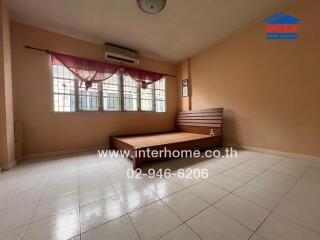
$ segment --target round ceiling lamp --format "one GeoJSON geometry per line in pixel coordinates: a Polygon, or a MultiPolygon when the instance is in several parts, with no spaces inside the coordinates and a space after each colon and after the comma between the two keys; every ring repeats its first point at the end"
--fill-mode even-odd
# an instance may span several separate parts
{"type": "Polygon", "coordinates": [[[137,3],[140,9],[145,12],[149,14],[153,14],[158,13],[164,8],[166,4],[166,0],[137,0],[137,3]]]}

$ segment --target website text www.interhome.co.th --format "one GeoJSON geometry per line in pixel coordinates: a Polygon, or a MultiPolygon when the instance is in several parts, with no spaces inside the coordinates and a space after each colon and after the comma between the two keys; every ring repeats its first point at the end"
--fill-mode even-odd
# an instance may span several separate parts
{"type": "Polygon", "coordinates": [[[228,158],[237,158],[237,151],[231,147],[232,148],[226,148],[222,151],[219,149],[211,150],[213,149],[203,151],[197,150],[170,150],[165,147],[159,150],[147,148],[145,149],[137,149],[133,151],[127,150],[117,150],[113,149],[109,150],[98,150],[98,154],[99,158],[112,158],[123,157],[127,158],[131,157],[138,158],[210,158],[212,157],[217,158],[221,157],[228,158]]]}

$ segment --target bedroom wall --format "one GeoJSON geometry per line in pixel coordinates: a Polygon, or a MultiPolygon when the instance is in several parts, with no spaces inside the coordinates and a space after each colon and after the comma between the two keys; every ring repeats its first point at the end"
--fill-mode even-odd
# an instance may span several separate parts
{"type": "Polygon", "coordinates": [[[261,22],[242,32],[229,38],[196,56],[191,58],[192,90],[192,108],[197,109],[221,106],[225,108],[224,131],[224,142],[301,154],[320,156],[319,140],[320,132],[320,112],[319,108],[320,98],[320,30],[319,26],[320,18],[320,0],[306,0],[298,3],[282,11],[300,19],[299,34],[299,39],[295,41],[270,41],[265,39],[265,25],[261,22]]]}
{"type": "MultiPolygon", "coordinates": [[[[107,146],[109,135],[147,133],[173,130],[178,100],[177,91],[178,87],[176,78],[168,77],[166,82],[167,92],[167,113],[136,113],[132,112],[106,113],[55,113],[51,111],[52,102],[51,83],[52,85],[50,59],[46,53],[24,49],[25,45],[52,50],[82,57],[99,60],[104,60],[103,53],[103,46],[98,45],[18,23],[12,21],[11,25],[13,80],[15,112],[14,113],[15,121],[22,121],[24,125],[23,155],[27,157],[34,154],[62,151],[96,148],[102,146],[107,146]]],[[[176,75],[176,65],[149,59],[142,57],[139,68],[176,75]]]]}
{"type": "MultiPolygon", "coordinates": [[[[180,96],[179,101],[179,109],[183,111],[187,111],[191,109],[191,104],[190,99],[191,99],[190,95],[185,97],[182,97],[182,80],[187,79],[189,78],[188,65],[188,60],[184,61],[178,65],[178,69],[177,70],[178,74],[177,76],[180,81],[179,80],[179,85],[178,87],[180,96]]],[[[189,81],[190,83],[190,78],[189,81]]]]}
{"type": "Polygon", "coordinates": [[[11,68],[10,33],[10,23],[9,12],[2,0],[0,0],[0,169],[9,169],[15,164],[14,141],[14,129],[12,95],[12,81],[11,68]]]}

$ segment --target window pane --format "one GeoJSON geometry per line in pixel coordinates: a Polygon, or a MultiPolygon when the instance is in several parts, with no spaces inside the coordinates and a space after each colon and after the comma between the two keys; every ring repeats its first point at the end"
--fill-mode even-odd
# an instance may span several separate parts
{"type": "Polygon", "coordinates": [[[162,80],[159,80],[155,82],[155,89],[165,90],[165,79],[160,79],[162,80]]]}
{"type": "Polygon", "coordinates": [[[165,90],[165,79],[161,79],[163,80],[156,81],[155,84],[155,102],[156,112],[165,112],[166,110],[165,90]]]}
{"type": "Polygon", "coordinates": [[[146,111],[152,111],[153,109],[153,87],[152,85],[148,85],[146,89],[141,88],[141,110],[146,111]]]}
{"type": "Polygon", "coordinates": [[[74,112],[75,110],[75,80],[74,76],[68,69],[61,65],[52,65],[53,75],[53,82],[54,104],[54,111],[59,112],[74,112]]]}
{"type": "Polygon", "coordinates": [[[129,111],[137,111],[138,109],[138,98],[137,100],[138,94],[138,82],[133,79],[129,76],[124,76],[123,81],[123,86],[124,104],[124,110],[129,111]]]}
{"type": "Polygon", "coordinates": [[[75,110],[75,96],[73,95],[58,94],[54,94],[54,111],[59,112],[74,112],[75,110]]]}
{"type": "Polygon", "coordinates": [[[86,90],[85,88],[85,84],[80,82],[79,83],[79,110],[84,111],[98,111],[99,109],[99,94],[98,85],[97,83],[93,83],[91,88],[90,88],[86,90]]]}
{"type": "Polygon", "coordinates": [[[156,112],[165,112],[166,110],[165,105],[165,101],[156,101],[156,112]]]}
{"type": "Polygon", "coordinates": [[[120,81],[119,76],[118,74],[114,74],[113,76],[103,82],[103,110],[108,111],[119,111],[120,109],[120,81]]]}

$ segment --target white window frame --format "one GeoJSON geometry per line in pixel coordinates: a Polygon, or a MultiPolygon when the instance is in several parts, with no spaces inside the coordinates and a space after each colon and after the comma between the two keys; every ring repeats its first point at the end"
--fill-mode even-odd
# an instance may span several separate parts
{"type": "Polygon", "coordinates": [[[124,84],[123,73],[117,73],[119,77],[119,91],[120,97],[119,99],[120,103],[119,110],[105,110],[103,104],[104,104],[103,93],[103,87],[102,83],[98,83],[98,101],[99,107],[98,105],[98,110],[81,110],[79,104],[79,81],[76,77],[74,80],[75,103],[75,111],[55,111],[54,106],[54,78],[56,78],[52,70],[52,77],[51,75],[52,83],[52,87],[51,91],[52,97],[52,112],[57,113],[76,113],[87,112],[94,113],[101,112],[105,113],[116,112],[147,112],[162,113],[166,113],[167,109],[166,94],[166,78],[164,78],[164,105],[165,111],[161,112],[156,112],[156,104],[155,87],[155,83],[152,84],[152,110],[141,110],[141,87],[137,86],[137,110],[124,110],[124,103],[125,100],[124,95],[124,84]]]}

